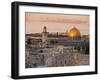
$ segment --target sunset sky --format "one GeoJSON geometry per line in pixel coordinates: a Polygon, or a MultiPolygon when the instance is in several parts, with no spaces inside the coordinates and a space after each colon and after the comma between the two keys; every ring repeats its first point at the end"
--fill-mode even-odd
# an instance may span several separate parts
{"type": "Polygon", "coordinates": [[[50,32],[64,32],[68,31],[72,28],[75,27],[80,30],[80,31],[82,35],[85,34],[85,35],[89,34],[89,16],[87,15],[77,15],[71,14],[73,15],[69,14],[57,14],[43,13],[34,13],[26,12],[25,15],[25,20],[26,32],[27,34],[32,33],[41,33],[43,31],[43,27],[45,26],[47,27],[47,31],[50,32]]]}

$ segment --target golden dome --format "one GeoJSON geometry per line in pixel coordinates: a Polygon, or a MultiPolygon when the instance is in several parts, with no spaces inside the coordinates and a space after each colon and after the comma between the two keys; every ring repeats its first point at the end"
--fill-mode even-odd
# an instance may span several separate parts
{"type": "Polygon", "coordinates": [[[80,37],[81,36],[80,32],[77,28],[73,27],[68,33],[68,36],[71,37],[80,37]]]}

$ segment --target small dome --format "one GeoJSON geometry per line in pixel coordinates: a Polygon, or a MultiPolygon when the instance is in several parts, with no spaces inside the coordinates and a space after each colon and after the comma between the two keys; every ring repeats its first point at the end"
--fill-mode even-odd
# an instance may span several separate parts
{"type": "Polygon", "coordinates": [[[75,27],[74,27],[68,32],[68,36],[71,37],[80,37],[81,35],[79,30],[75,27]]]}

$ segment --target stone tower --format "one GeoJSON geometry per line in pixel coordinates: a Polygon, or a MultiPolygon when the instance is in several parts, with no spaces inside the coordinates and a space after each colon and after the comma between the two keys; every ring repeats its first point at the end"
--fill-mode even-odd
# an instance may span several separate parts
{"type": "Polygon", "coordinates": [[[43,29],[42,35],[42,39],[43,47],[46,47],[48,43],[47,39],[48,41],[48,34],[46,26],[44,26],[43,29]]]}

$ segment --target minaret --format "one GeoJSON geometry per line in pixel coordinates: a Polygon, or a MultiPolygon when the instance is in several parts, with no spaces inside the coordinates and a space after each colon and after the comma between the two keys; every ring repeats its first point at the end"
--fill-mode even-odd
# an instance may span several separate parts
{"type": "Polygon", "coordinates": [[[48,42],[47,43],[48,38],[48,34],[46,26],[44,26],[43,29],[42,35],[42,39],[43,47],[46,47],[48,42]]]}

